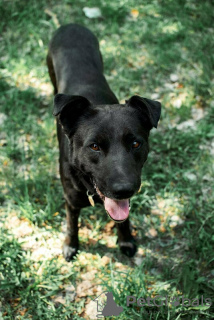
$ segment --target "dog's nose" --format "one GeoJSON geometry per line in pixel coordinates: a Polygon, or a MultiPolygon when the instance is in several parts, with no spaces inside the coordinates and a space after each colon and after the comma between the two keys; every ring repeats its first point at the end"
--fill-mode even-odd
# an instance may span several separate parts
{"type": "Polygon", "coordinates": [[[127,199],[134,195],[135,190],[133,186],[133,184],[129,183],[113,183],[112,186],[112,191],[114,198],[119,199],[127,199]]]}

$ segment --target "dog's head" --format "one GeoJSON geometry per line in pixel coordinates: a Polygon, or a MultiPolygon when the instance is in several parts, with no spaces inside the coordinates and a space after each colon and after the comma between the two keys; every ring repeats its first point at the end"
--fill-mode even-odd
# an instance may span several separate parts
{"type": "Polygon", "coordinates": [[[159,102],[150,100],[139,96],[133,96],[123,105],[119,104],[111,105],[92,105],[86,98],[79,96],[72,96],[61,94],[56,94],[54,101],[54,115],[58,117],[65,133],[70,141],[70,146],[72,149],[70,163],[90,178],[96,191],[104,202],[105,209],[114,221],[119,222],[126,220],[129,214],[129,199],[139,190],[141,183],[141,170],[147,158],[149,150],[148,139],[150,130],[154,127],[156,128],[160,117],[161,110],[161,106],[159,102]]]}

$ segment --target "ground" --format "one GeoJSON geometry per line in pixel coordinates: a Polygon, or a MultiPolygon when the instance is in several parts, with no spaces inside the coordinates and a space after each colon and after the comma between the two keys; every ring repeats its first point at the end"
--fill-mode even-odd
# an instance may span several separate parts
{"type": "Polygon", "coordinates": [[[0,9],[0,184],[1,188],[0,199],[0,319],[96,319],[96,304],[93,300],[104,291],[111,291],[117,304],[125,309],[116,319],[193,319],[212,319],[214,315],[214,198],[213,194],[214,168],[213,160],[214,152],[214,80],[213,76],[214,50],[213,5],[211,1],[175,0],[130,1],[126,0],[110,1],[83,0],[79,1],[65,0],[12,1],[0,0],[0,9]],[[121,102],[135,94],[162,101],[162,115],[158,129],[152,131],[150,139],[150,154],[142,174],[142,191],[131,200],[131,224],[139,245],[138,252],[134,258],[128,259],[119,252],[116,242],[117,238],[114,225],[109,219],[102,206],[84,209],[79,220],[81,245],[79,254],[71,264],[63,259],[61,251],[65,227],[65,214],[62,190],[58,170],[58,153],[53,106],[53,90],[49,79],[45,60],[49,41],[57,26],[72,22],[80,23],[90,28],[98,37],[103,57],[105,74],[111,87],[121,102]],[[160,296],[174,299],[182,296],[191,300],[190,307],[170,303],[161,307],[140,307],[136,303],[126,307],[126,296],[141,298],[160,296]],[[202,296],[212,301],[212,305],[201,305],[202,296]],[[99,8],[94,13],[86,8],[99,8]],[[198,299],[198,303],[192,303],[192,299],[198,299]]]}

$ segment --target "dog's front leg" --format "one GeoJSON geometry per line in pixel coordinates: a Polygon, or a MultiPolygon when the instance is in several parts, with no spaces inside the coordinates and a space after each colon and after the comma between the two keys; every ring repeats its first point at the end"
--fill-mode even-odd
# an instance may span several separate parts
{"type": "Polygon", "coordinates": [[[78,220],[80,209],[73,209],[66,201],[66,213],[67,225],[66,236],[63,247],[63,255],[66,260],[67,261],[71,261],[72,259],[76,254],[78,250],[79,245],[78,240],[78,220]]]}
{"type": "Polygon", "coordinates": [[[129,257],[133,257],[136,252],[137,248],[136,242],[134,238],[131,233],[130,228],[130,223],[128,218],[125,222],[119,223],[116,224],[118,233],[118,242],[120,249],[122,253],[129,257]]]}

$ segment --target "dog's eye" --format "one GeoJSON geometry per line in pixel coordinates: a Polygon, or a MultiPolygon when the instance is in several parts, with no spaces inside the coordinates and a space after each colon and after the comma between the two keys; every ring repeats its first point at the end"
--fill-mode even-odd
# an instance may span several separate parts
{"type": "Polygon", "coordinates": [[[99,151],[100,149],[98,145],[94,143],[95,144],[90,145],[90,148],[94,151],[99,151]]]}
{"type": "Polygon", "coordinates": [[[140,142],[136,141],[135,140],[132,144],[132,148],[135,149],[136,149],[140,148],[141,144],[140,142]]]}

